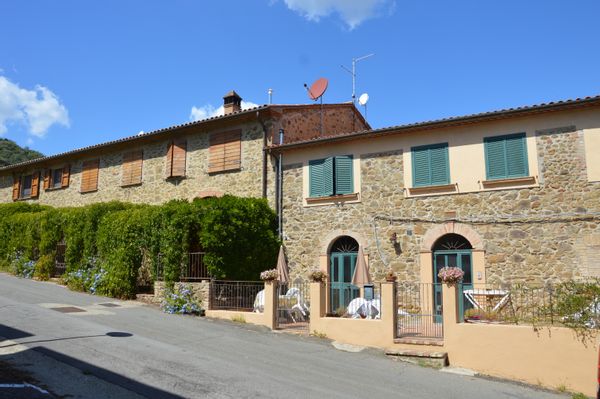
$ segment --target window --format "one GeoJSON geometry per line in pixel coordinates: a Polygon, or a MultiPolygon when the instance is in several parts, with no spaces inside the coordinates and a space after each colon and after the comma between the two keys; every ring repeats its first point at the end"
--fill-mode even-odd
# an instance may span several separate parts
{"type": "Polygon", "coordinates": [[[45,171],[43,185],[45,190],[63,188],[68,187],[70,178],[70,166],[64,166],[66,167],[55,169],[49,169],[45,171]]]}
{"type": "Polygon", "coordinates": [[[27,198],[31,197],[32,189],[33,176],[31,175],[21,176],[21,189],[20,198],[27,198]]]}
{"type": "Polygon", "coordinates": [[[450,184],[448,149],[448,142],[439,144],[415,147],[411,148],[412,160],[413,187],[422,187],[429,186],[446,185],[450,184]]]}
{"type": "Polygon", "coordinates": [[[309,161],[309,197],[323,197],[337,195],[350,194],[354,192],[353,181],[353,159],[352,155],[344,155],[309,161]]]}
{"type": "Polygon", "coordinates": [[[186,173],[186,153],[187,143],[185,139],[178,139],[170,143],[167,153],[166,166],[166,178],[185,177],[186,173]]]}
{"type": "Polygon", "coordinates": [[[82,175],[81,185],[80,190],[81,193],[96,191],[98,187],[99,163],[99,159],[96,159],[83,162],[82,175]]]}
{"type": "Polygon", "coordinates": [[[54,169],[53,171],[52,169],[51,180],[51,187],[54,188],[61,188],[62,186],[62,178],[63,170],[61,169],[54,169]]]}
{"type": "Polygon", "coordinates": [[[19,177],[14,177],[13,184],[13,200],[32,198],[37,198],[39,195],[39,172],[28,175],[24,175],[19,177]]]}
{"type": "Polygon", "coordinates": [[[134,151],[123,154],[122,169],[122,177],[121,186],[127,186],[139,184],[142,182],[143,151],[134,151]]]}
{"type": "Polygon", "coordinates": [[[526,142],[526,137],[525,133],[485,138],[484,142],[486,165],[486,175],[488,180],[524,177],[529,176],[526,142]]]}
{"type": "Polygon", "coordinates": [[[212,173],[233,170],[237,170],[241,168],[241,130],[234,130],[234,131],[215,133],[211,133],[210,138],[209,163],[208,172],[212,173]]]}

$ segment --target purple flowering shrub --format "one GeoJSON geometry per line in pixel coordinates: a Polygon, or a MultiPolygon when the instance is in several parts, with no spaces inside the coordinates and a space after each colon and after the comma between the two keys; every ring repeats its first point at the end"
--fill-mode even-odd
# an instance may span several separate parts
{"type": "Polygon", "coordinates": [[[175,286],[172,290],[166,290],[161,305],[162,310],[167,313],[174,314],[200,314],[202,310],[201,303],[200,301],[196,299],[192,291],[191,286],[188,285],[175,286]]]}

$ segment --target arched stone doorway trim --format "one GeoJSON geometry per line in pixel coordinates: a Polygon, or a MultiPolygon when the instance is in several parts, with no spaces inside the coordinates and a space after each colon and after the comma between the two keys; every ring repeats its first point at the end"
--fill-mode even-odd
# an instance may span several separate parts
{"type": "Polygon", "coordinates": [[[330,252],[332,246],[338,238],[343,236],[347,236],[351,237],[356,240],[361,247],[365,250],[366,246],[366,242],[364,238],[361,234],[354,232],[346,230],[334,230],[327,235],[321,242],[320,249],[320,254],[327,257],[330,252]]]}
{"type": "Polygon", "coordinates": [[[446,222],[446,223],[436,226],[428,230],[425,234],[420,249],[421,253],[426,252],[431,252],[433,246],[438,239],[447,234],[452,233],[460,235],[469,241],[473,249],[483,251],[484,249],[483,241],[480,235],[473,229],[469,226],[465,224],[453,222],[446,222]]]}
{"type": "Polygon", "coordinates": [[[223,192],[215,190],[203,190],[198,193],[195,197],[195,198],[200,199],[218,197],[216,198],[224,196],[223,192]]]}

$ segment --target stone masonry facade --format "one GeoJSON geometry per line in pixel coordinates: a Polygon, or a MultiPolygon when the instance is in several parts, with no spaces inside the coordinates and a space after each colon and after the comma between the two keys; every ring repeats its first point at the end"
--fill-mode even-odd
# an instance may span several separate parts
{"type": "MultiPolygon", "coordinates": [[[[181,128],[166,139],[151,141],[134,140],[125,147],[109,147],[100,150],[85,152],[74,157],[68,157],[7,171],[0,170],[0,203],[12,203],[12,186],[14,177],[43,171],[48,168],[61,168],[65,165],[70,165],[70,182],[67,188],[45,190],[40,187],[38,198],[22,200],[28,202],[56,206],[78,206],[115,200],[136,203],[159,204],[175,199],[191,200],[199,196],[219,194],[229,194],[244,197],[261,197],[263,193],[263,170],[264,128],[267,132],[267,144],[276,136],[279,128],[285,128],[286,141],[303,139],[319,133],[320,108],[314,105],[302,106],[273,105],[271,113],[263,117],[264,126],[258,119],[236,123],[229,121],[218,126],[214,122],[209,126],[200,125],[181,128]],[[241,168],[218,173],[208,173],[210,133],[226,132],[241,129],[241,168]],[[173,138],[187,138],[185,178],[165,178],[166,158],[169,144],[173,138]],[[142,184],[121,187],[123,153],[134,150],[143,150],[142,184]],[[87,193],[80,193],[83,161],[100,158],[98,190],[87,193]]],[[[328,104],[326,108],[326,126],[330,135],[348,132],[352,128],[364,129],[368,127],[356,109],[350,104],[328,104]]],[[[275,167],[274,158],[267,156],[267,198],[273,209],[275,198],[275,167]]]]}
{"type": "Polygon", "coordinates": [[[327,253],[327,244],[342,234],[357,237],[369,259],[371,274],[375,281],[381,281],[389,267],[397,273],[399,281],[417,282],[420,278],[419,259],[427,232],[446,223],[459,223],[477,233],[483,243],[486,283],[544,283],[599,276],[597,265],[600,253],[600,183],[587,182],[583,132],[573,128],[536,133],[536,141],[540,168],[539,187],[417,197],[405,197],[403,171],[402,150],[360,155],[361,202],[305,207],[302,202],[302,163],[286,165],[284,169],[284,222],[285,242],[292,278],[305,278],[310,270],[319,269],[319,257],[327,253]],[[397,246],[389,242],[392,232],[397,234],[397,246]]]}

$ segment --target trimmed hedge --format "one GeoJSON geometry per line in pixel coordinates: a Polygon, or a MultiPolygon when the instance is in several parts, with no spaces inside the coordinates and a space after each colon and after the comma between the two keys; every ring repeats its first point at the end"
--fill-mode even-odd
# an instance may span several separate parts
{"type": "Polygon", "coordinates": [[[265,200],[226,196],[190,202],[177,200],[159,206],[139,205],[117,202],[100,203],[78,208],[56,208],[25,203],[0,204],[0,269],[27,276],[22,265],[34,262],[34,276],[40,279],[50,278],[56,253],[57,244],[64,240],[66,246],[65,259],[67,270],[65,281],[72,288],[120,298],[135,297],[138,273],[144,255],[154,274],[160,253],[165,281],[170,284],[178,280],[191,244],[199,245],[206,254],[204,260],[211,275],[221,279],[244,280],[257,280],[261,271],[272,268],[275,263],[280,243],[276,233],[276,216],[265,200]]]}

